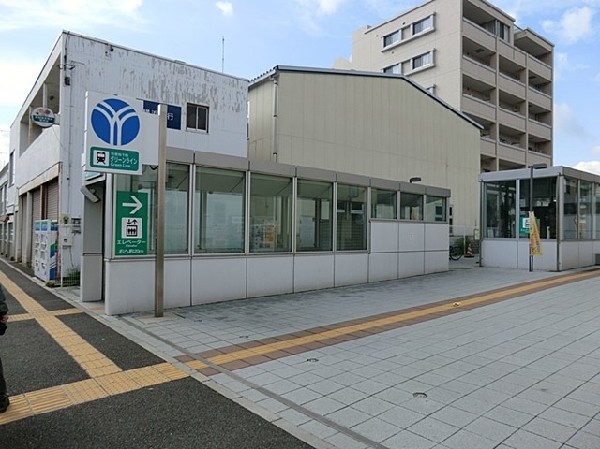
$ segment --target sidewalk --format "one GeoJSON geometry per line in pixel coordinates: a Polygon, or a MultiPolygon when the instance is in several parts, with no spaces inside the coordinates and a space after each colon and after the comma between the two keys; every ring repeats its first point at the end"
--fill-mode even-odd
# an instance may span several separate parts
{"type": "Polygon", "coordinates": [[[600,303],[596,300],[600,282],[597,271],[558,273],[477,268],[474,258],[452,262],[450,272],[389,282],[288,295],[227,302],[170,310],[160,319],[146,313],[103,318],[157,354],[178,359],[221,385],[220,392],[243,404],[251,403],[253,411],[285,428],[308,432],[319,439],[309,441],[314,447],[349,449],[371,448],[504,449],[600,448],[599,392],[600,384],[600,303]]]}

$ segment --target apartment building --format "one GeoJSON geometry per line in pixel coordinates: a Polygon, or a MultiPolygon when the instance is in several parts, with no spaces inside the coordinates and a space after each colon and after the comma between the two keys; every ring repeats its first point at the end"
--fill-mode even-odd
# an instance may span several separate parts
{"type": "Polygon", "coordinates": [[[517,28],[514,18],[484,0],[431,0],[390,20],[374,26],[366,26],[353,33],[351,59],[338,58],[333,67],[338,68],[404,74],[483,126],[481,137],[481,172],[519,168],[542,163],[552,166],[553,150],[552,140],[553,114],[553,44],[532,30],[517,28]]]}

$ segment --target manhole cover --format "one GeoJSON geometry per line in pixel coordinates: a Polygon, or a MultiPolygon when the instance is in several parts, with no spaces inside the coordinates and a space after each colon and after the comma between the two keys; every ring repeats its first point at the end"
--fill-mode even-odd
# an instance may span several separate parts
{"type": "Polygon", "coordinates": [[[413,395],[414,398],[427,398],[427,394],[423,392],[414,392],[413,395]]]}

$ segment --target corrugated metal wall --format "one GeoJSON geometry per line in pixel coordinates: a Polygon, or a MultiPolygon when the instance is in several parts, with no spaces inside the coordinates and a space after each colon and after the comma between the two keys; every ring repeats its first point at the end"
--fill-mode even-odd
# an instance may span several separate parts
{"type": "Polygon", "coordinates": [[[59,186],[58,179],[54,179],[46,184],[46,190],[47,194],[46,203],[46,218],[53,220],[59,220],[59,186]]]}

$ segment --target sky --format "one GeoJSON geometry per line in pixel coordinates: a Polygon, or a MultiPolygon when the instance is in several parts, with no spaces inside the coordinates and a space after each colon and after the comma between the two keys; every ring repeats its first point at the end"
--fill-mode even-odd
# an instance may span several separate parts
{"type": "MultiPolygon", "coordinates": [[[[424,2],[417,0],[160,0],[0,0],[0,167],[8,160],[9,129],[62,30],[106,40],[114,44],[184,62],[252,80],[276,65],[289,65],[331,68],[337,56],[351,58],[352,32],[366,25],[376,25],[424,2]]],[[[490,0],[514,18],[520,28],[530,28],[555,44],[554,101],[554,165],[565,165],[600,174],[600,0],[490,0]]]]}

